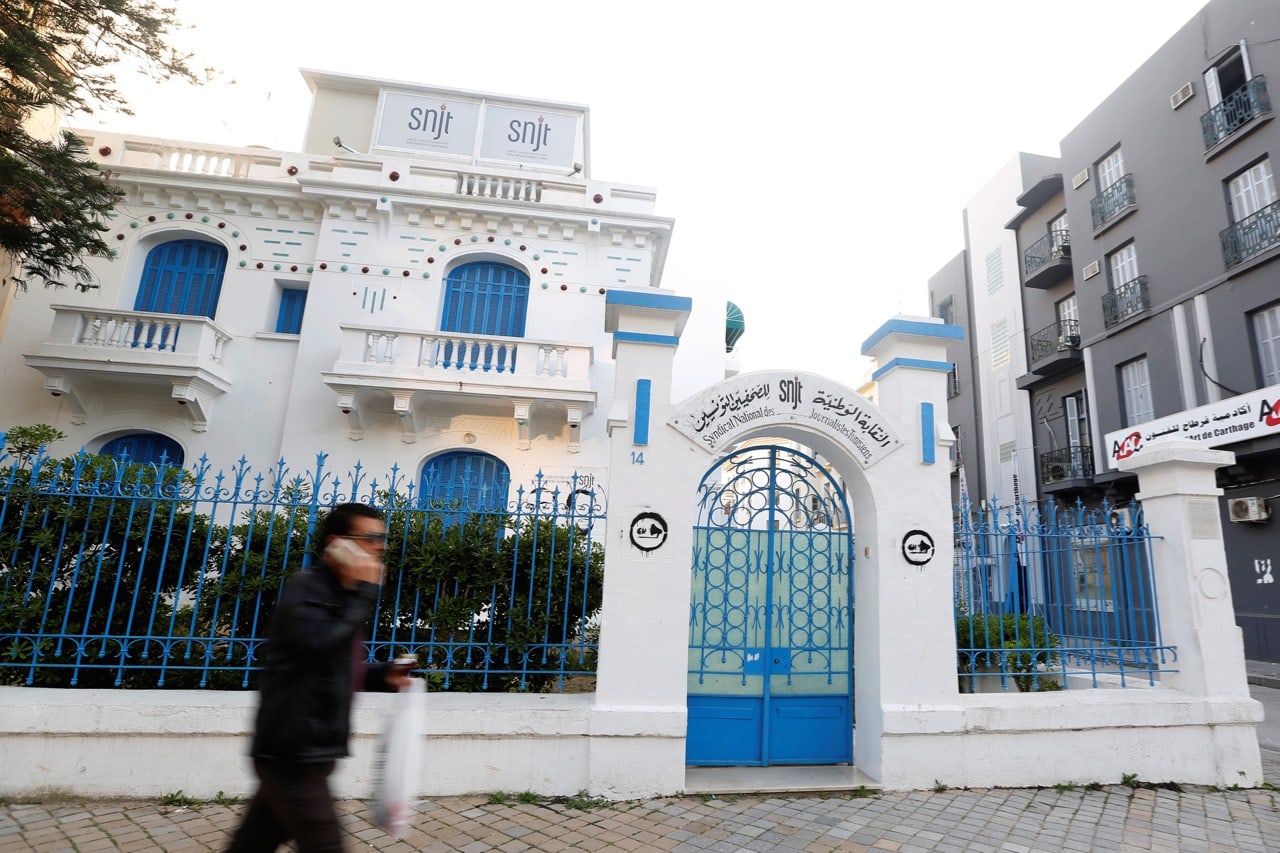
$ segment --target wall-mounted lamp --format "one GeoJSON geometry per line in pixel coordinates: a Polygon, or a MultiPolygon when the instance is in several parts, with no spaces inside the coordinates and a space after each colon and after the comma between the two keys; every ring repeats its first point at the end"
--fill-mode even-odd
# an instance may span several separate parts
{"type": "Polygon", "coordinates": [[[344,150],[351,153],[360,154],[360,152],[343,143],[340,137],[336,135],[333,139],[333,144],[340,149],[344,150]]]}

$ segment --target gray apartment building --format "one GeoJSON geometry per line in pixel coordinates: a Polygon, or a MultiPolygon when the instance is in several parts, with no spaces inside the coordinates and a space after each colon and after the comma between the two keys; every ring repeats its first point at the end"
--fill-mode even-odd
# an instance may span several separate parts
{"type": "MultiPolygon", "coordinates": [[[[1164,439],[1187,438],[1236,454],[1236,462],[1217,471],[1233,601],[1249,659],[1280,661],[1280,523],[1271,516],[1280,506],[1280,204],[1274,166],[1280,159],[1280,123],[1275,123],[1268,79],[1280,87],[1280,4],[1270,0],[1213,0],[1062,139],[1057,160],[1020,154],[1021,176],[1003,228],[1015,237],[1020,299],[1008,316],[982,316],[973,260],[948,262],[929,282],[933,311],[941,317],[963,304],[969,314],[951,319],[971,329],[966,349],[955,352],[959,383],[950,416],[962,437],[962,453],[975,452],[967,487],[976,498],[1003,494],[979,471],[993,471],[991,452],[1006,453],[1006,445],[982,440],[984,397],[1003,393],[983,366],[982,349],[996,346],[989,330],[1004,322],[1020,332],[1013,341],[1014,405],[1030,423],[1030,446],[1023,436],[1011,452],[1032,463],[1036,498],[1060,503],[1123,506],[1133,500],[1138,481],[1118,471],[1116,461],[1164,439]],[[1050,164],[1040,175],[1027,174],[1027,163],[1050,164]]],[[[966,257],[980,251],[966,210],[966,257]]]]}

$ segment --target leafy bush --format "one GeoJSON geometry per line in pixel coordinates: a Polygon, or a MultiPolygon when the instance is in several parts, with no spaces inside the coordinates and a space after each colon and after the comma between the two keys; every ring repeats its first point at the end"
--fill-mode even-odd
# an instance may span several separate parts
{"type": "MultiPolygon", "coordinates": [[[[301,569],[324,512],[312,488],[298,480],[245,488],[238,475],[230,488],[206,473],[82,454],[59,461],[37,456],[29,468],[12,463],[0,477],[0,684],[239,689],[253,687],[270,621],[285,579],[301,569]]],[[[370,635],[379,660],[405,653],[418,655],[433,690],[486,691],[563,689],[565,678],[594,672],[603,579],[603,550],[577,516],[462,512],[458,506],[420,506],[385,492],[374,495],[375,505],[388,507],[388,570],[370,635]]]]}
{"type": "Polygon", "coordinates": [[[1042,668],[1055,665],[1059,660],[1060,637],[1049,630],[1044,617],[1020,613],[979,615],[957,614],[956,633],[959,673],[968,674],[978,669],[995,668],[1012,674],[1022,692],[1030,692],[1041,687],[1035,673],[1042,668]]]}

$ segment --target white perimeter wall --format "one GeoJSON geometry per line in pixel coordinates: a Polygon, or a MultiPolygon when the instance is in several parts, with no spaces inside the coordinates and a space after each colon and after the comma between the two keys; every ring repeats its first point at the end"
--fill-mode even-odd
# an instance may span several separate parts
{"type": "MultiPolygon", "coordinates": [[[[256,785],[248,756],[257,692],[71,690],[11,687],[0,689],[0,751],[6,771],[0,775],[0,797],[56,793],[96,797],[158,797],[178,790],[198,798],[250,795],[256,785]]],[[[589,750],[592,739],[612,741],[622,767],[642,767],[656,758],[667,761],[673,748],[683,755],[684,715],[648,715],[642,720],[629,720],[626,737],[593,733],[594,695],[516,695],[432,694],[427,697],[426,742],[419,794],[429,796],[498,791],[534,791],[547,797],[585,792],[619,799],[673,792],[592,786],[589,750]]],[[[337,797],[364,798],[371,796],[373,755],[383,718],[395,698],[394,694],[358,694],[353,715],[352,758],[341,762],[330,783],[337,797]]]]}

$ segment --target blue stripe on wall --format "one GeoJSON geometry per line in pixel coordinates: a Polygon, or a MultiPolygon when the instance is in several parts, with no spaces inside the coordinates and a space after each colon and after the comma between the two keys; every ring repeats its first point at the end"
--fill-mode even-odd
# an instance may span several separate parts
{"type": "MultiPolygon", "coordinates": [[[[682,297],[664,294],[653,294],[644,292],[610,289],[606,295],[606,305],[624,305],[678,311],[691,311],[692,297],[682,297]]],[[[611,260],[620,260],[611,256],[611,260]]]]}
{"type": "Polygon", "coordinates": [[[878,368],[872,375],[872,380],[877,380],[895,368],[904,367],[943,372],[950,372],[954,366],[952,362],[905,358],[896,358],[878,368]]]}
{"type": "Polygon", "coordinates": [[[964,331],[962,327],[938,323],[900,319],[893,319],[886,322],[863,343],[861,353],[865,354],[885,337],[890,334],[903,334],[947,340],[964,340],[964,331]]]}
{"type": "Polygon", "coordinates": [[[633,427],[633,443],[637,445],[647,445],[649,434],[651,399],[651,387],[652,383],[650,379],[638,379],[636,382],[633,427]]]}
{"type": "Polygon", "coordinates": [[[929,402],[921,402],[921,432],[922,450],[921,461],[925,464],[934,464],[936,460],[936,443],[934,413],[934,405],[929,402]]]}

